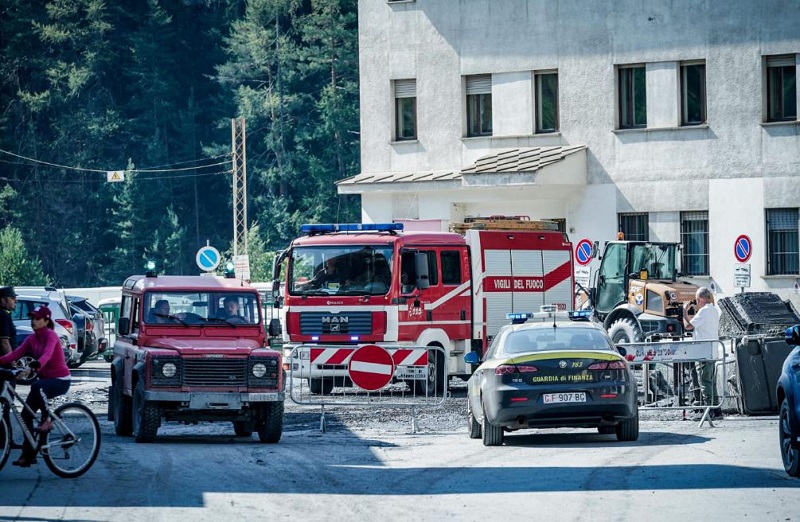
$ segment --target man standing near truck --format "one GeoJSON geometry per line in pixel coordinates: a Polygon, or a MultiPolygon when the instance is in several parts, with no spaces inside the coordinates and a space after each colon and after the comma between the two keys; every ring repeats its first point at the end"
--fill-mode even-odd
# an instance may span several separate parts
{"type": "Polygon", "coordinates": [[[11,313],[16,307],[16,294],[13,286],[2,286],[0,289],[0,356],[8,354],[16,348],[16,330],[11,313]]]}
{"type": "MultiPolygon", "coordinates": [[[[694,302],[684,303],[683,318],[686,329],[693,332],[693,339],[699,341],[714,341],[719,340],[719,329],[720,315],[714,304],[714,299],[709,287],[700,287],[696,292],[694,302]],[[691,312],[695,305],[697,310],[692,316],[691,312]]],[[[716,391],[715,370],[715,360],[697,362],[697,369],[703,396],[704,405],[716,405],[718,400],[716,391]]],[[[721,417],[721,408],[715,408],[709,412],[712,417],[721,417]]]]}

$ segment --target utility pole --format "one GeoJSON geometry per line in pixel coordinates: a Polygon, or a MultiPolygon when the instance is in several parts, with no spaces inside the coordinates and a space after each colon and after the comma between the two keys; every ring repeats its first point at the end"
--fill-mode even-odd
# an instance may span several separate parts
{"type": "Polygon", "coordinates": [[[236,274],[242,279],[250,280],[249,271],[248,243],[247,234],[247,194],[246,171],[246,141],[245,118],[232,119],[232,141],[233,163],[232,179],[233,205],[233,222],[234,226],[233,243],[233,258],[236,268],[236,274]]]}

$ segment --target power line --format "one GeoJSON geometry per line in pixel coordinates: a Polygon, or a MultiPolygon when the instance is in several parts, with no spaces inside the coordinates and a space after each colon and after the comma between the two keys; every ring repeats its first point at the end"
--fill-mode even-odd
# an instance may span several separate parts
{"type": "MultiPolygon", "coordinates": [[[[49,167],[64,169],[82,172],[100,173],[105,174],[110,170],[126,170],[124,169],[104,169],[106,170],[77,167],[52,163],[24,156],[0,149],[0,153],[15,157],[25,161],[49,167]]],[[[231,159],[226,161],[202,165],[187,167],[164,169],[153,168],[143,169],[133,169],[129,172],[145,172],[149,173],[170,172],[183,172],[191,170],[196,170],[223,165],[232,164],[231,159]]],[[[25,165],[25,163],[21,163],[2,161],[8,163],[19,165],[25,165]]],[[[224,154],[208,159],[214,159],[228,155],[224,154]]],[[[163,177],[158,179],[165,179],[163,177]]]]}

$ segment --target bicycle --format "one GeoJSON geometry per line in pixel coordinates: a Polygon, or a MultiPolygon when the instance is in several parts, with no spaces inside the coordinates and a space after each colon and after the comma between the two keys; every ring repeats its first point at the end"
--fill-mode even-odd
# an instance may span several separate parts
{"type": "Polygon", "coordinates": [[[41,455],[48,468],[55,474],[63,478],[75,478],[82,475],[91,468],[99,453],[101,438],[99,423],[93,412],[86,406],[77,402],[66,403],[54,408],[48,402],[46,406],[48,415],[54,425],[50,432],[37,433],[29,429],[23,421],[17,403],[34,417],[35,423],[40,420],[39,415],[34,413],[8,381],[28,370],[17,368],[8,369],[0,368],[0,403],[3,415],[0,415],[0,471],[4,466],[13,448],[20,447],[13,442],[12,426],[4,412],[8,411],[13,412],[26,440],[36,449],[36,454],[41,455]]]}

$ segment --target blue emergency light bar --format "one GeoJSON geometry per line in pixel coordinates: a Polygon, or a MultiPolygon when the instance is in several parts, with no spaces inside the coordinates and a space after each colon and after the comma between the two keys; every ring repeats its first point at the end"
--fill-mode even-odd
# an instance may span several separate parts
{"type": "Polygon", "coordinates": [[[366,224],[355,223],[351,224],[307,224],[301,225],[300,229],[301,233],[312,235],[317,234],[340,232],[354,232],[367,231],[390,232],[402,231],[404,227],[402,223],[368,223],[366,224]]]}
{"type": "Polygon", "coordinates": [[[588,321],[591,317],[591,310],[581,310],[557,311],[550,305],[544,305],[541,312],[535,313],[528,312],[526,313],[510,313],[506,314],[506,318],[511,321],[511,324],[522,324],[533,318],[542,319],[552,318],[563,319],[569,319],[575,321],[588,321]]]}

